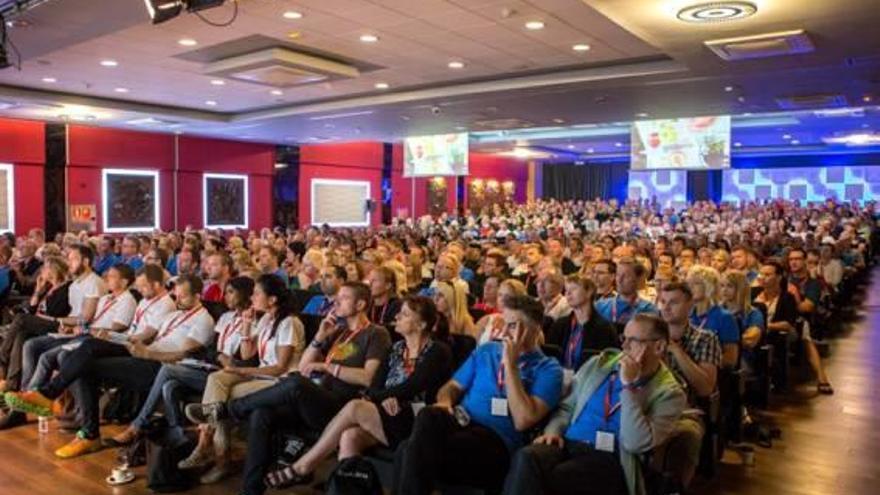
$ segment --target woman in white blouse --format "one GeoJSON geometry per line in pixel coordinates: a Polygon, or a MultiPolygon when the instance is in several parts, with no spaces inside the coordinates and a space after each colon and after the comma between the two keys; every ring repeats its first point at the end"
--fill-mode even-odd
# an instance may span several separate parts
{"type": "MultiPolygon", "coordinates": [[[[186,409],[187,416],[192,417],[191,411],[205,404],[228,401],[244,396],[274,384],[274,378],[285,374],[297,366],[305,347],[305,339],[303,325],[293,313],[293,301],[285,283],[277,275],[267,274],[259,277],[254,288],[251,308],[242,313],[242,323],[238,330],[240,342],[238,357],[218,371],[209,376],[201,404],[189,404],[186,409]],[[255,312],[262,312],[262,317],[256,320],[255,312]]],[[[215,430],[203,424],[198,444],[192,453],[177,466],[182,469],[192,469],[214,463],[214,467],[199,479],[204,484],[216,483],[228,474],[229,426],[222,424],[215,430]]]]}

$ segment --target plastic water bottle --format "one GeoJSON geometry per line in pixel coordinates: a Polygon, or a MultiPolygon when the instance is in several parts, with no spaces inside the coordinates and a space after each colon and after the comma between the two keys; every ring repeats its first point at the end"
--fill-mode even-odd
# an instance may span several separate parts
{"type": "Polygon", "coordinates": [[[45,434],[49,433],[49,418],[41,416],[38,419],[38,434],[45,434]]]}

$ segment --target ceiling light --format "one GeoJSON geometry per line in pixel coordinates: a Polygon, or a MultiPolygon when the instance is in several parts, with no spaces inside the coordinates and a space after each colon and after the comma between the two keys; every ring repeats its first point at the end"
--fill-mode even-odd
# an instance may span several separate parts
{"type": "Polygon", "coordinates": [[[585,52],[590,50],[591,46],[588,44],[576,44],[572,46],[572,49],[577,52],[585,52]]]}
{"type": "Polygon", "coordinates": [[[639,112],[641,113],[637,113],[636,116],[638,118],[645,118],[649,117],[649,114],[644,112],[639,112]]]}
{"type": "Polygon", "coordinates": [[[105,67],[114,67],[118,66],[118,62],[116,60],[110,59],[100,60],[100,65],[101,65],[105,67]]]}
{"type": "Polygon", "coordinates": [[[789,134],[785,134],[781,137],[785,140],[789,140],[792,139],[792,136],[789,134]]]}
{"type": "Polygon", "coordinates": [[[799,145],[800,143],[800,141],[796,139],[795,139],[791,141],[791,145],[799,145]]]}
{"type": "Polygon", "coordinates": [[[377,35],[369,34],[364,34],[359,37],[361,42],[368,43],[374,43],[378,41],[379,41],[379,37],[377,35]]]}
{"type": "Polygon", "coordinates": [[[729,21],[743,19],[752,16],[757,12],[757,8],[753,3],[744,1],[720,1],[693,5],[682,9],[677,14],[677,18],[685,22],[698,23],[705,23],[729,21]]]}
{"type": "Polygon", "coordinates": [[[178,41],[179,46],[180,45],[189,47],[197,45],[197,41],[193,39],[189,38],[183,38],[178,41]]]}
{"type": "Polygon", "coordinates": [[[389,89],[390,85],[388,83],[380,82],[375,84],[375,88],[380,90],[389,89]]]}
{"type": "Polygon", "coordinates": [[[217,102],[213,100],[207,100],[206,102],[205,100],[205,105],[210,106],[216,106],[217,104],[217,102]]]}
{"type": "Polygon", "coordinates": [[[217,86],[222,86],[226,84],[224,80],[218,79],[214,79],[210,81],[211,84],[217,86]]]}
{"type": "Polygon", "coordinates": [[[129,89],[122,87],[118,87],[114,89],[115,92],[120,93],[128,93],[129,91],[129,89]]]}
{"type": "Polygon", "coordinates": [[[729,86],[725,86],[724,89],[725,92],[731,92],[735,89],[733,88],[735,87],[727,85],[729,86]]]}
{"type": "Polygon", "coordinates": [[[558,124],[564,124],[565,122],[565,120],[561,118],[556,118],[552,119],[552,122],[558,124]]]}
{"type": "Polygon", "coordinates": [[[566,147],[570,150],[571,150],[575,149],[575,146],[573,145],[569,145],[566,147]]]}
{"type": "Polygon", "coordinates": [[[295,11],[285,11],[282,16],[286,19],[301,19],[303,16],[303,14],[299,12],[295,11]]]}
{"type": "Polygon", "coordinates": [[[594,148],[588,148],[587,151],[587,153],[594,153],[594,148]]]}
{"type": "Polygon", "coordinates": [[[616,142],[615,144],[616,148],[617,146],[618,148],[623,146],[623,143],[619,142],[616,142]]]}
{"type": "Polygon", "coordinates": [[[736,147],[741,147],[742,145],[742,143],[740,142],[735,142],[734,145],[736,147]]]}
{"type": "Polygon", "coordinates": [[[282,90],[274,89],[270,91],[270,94],[276,96],[281,96],[283,95],[283,91],[282,90]]]}
{"type": "Polygon", "coordinates": [[[862,97],[862,101],[866,103],[870,103],[872,101],[872,97],[870,95],[866,95],[862,97]]]}
{"type": "Polygon", "coordinates": [[[50,77],[45,77],[41,79],[43,80],[42,81],[46,83],[56,83],[58,79],[50,77]]]}
{"type": "Polygon", "coordinates": [[[864,133],[857,133],[843,136],[827,138],[823,138],[823,141],[828,144],[844,144],[850,146],[857,146],[876,145],[880,144],[880,134],[864,133]]]}
{"type": "Polygon", "coordinates": [[[462,69],[466,66],[463,62],[459,61],[453,61],[448,63],[448,67],[451,69],[462,69]]]}
{"type": "Polygon", "coordinates": [[[525,25],[526,29],[531,30],[540,30],[544,28],[545,26],[544,22],[539,20],[535,20],[533,21],[529,21],[525,23],[525,25]]]}

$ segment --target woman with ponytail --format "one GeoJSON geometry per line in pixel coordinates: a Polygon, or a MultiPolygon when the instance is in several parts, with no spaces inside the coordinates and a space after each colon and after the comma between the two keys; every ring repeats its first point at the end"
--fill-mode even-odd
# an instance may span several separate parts
{"type": "MultiPolygon", "coordinates": [[[[240,359],[227,362],[222,370],[209,375],[202,401],[202,405],[227,401],[244,396],[275,384],[274,378],[283,375],[297,367],[305,347],[304,326],[294,314],[292,297],[283,280],[274,274],[264,274],[257,279],[251,300],[253,306],[241,314],[239,354],[240,359]],[[256,312],[263,313],[257,321],[256,312]]],[[[182,469],[192,469],[214,463],[214,467],[201,477],[201,483],[208,484],[218,482],[228,474],[228,457],[230,438],[228,425],[221,422],[214,431],[208,424],[200,425],[201,433],[199,444],[189,456],[177,465],[182,469]]],[[[187,417],[191,416],[192,408],[202,408],[200,404],[189,404],[186,409],[187,417]]]]}
{"type": "Polygon", "coordinates": [[[439,314],[432,300],[426,297],[409,297],[404,299],[401,309],[396,318],[395,329],[403,338],[394,343],[390,352],[366,393],[366,398],[350,401],[327,426],[314,446],[293,464],[268,474],[266,478],[267,486],[278,487],[308,483],[317,467],[338,448],[340,460],[359,455],[369,448],[380,444],[394,449],[411,434],[416,411],[426,404],[433,403],[437,391],[452,374],[452,357],[450,349],[435,332],[447,332],[443,316],[439,314]]]}

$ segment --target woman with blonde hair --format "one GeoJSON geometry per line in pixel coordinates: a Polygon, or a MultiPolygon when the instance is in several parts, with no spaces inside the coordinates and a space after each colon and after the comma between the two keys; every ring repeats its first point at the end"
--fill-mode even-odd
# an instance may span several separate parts
{"type": "Polygon", "coordinates": [[[687,272],[686,282],[693,294],[693,307],[690,317],[691,325],[698,328],[711,331],[718,335],[722,348],[722,365],[726,367],[736,366],[738,360],[740,333],[737,323],[732,314],[725,309],[718,303],[719,296],[720,274],[713,268],[702,265],[693,265],[687,272]]]}
{"type": "Polygon", "coordinates": [[[763,313],[757,308],[752,306],[751,299],[751,288],[746,274],[738,270],[728,270],[722,276],[719,291],[719,300],[722,306],[732,314],[736,320],[741,334],[741,342],[745,352],[754,348],[759,344],[765,328],[763,313]]]}
{"type": "Polygon", "coordinates": [[[407,283],[406,268],[402,262],[393,259],[383,263],[383,267],[389,268],[394,273],[396,281],[396,292],[395,296],[399,298],[403,297],[407,290],[407,283]]]}
{"type": "Polygon", "coordinates": [[[449,282],[439,281],[435,281],[433,298],[438,311],[446,317],[449,323],[450,334],[462,334],[469,335],[476,338],[476,328],[472,318],[468,311],[466,294],[458,287],[449,282]]]}
{"type": "Polygon", "coordinates": [[[476,332],[478,345],[502,336],[504,332],[504,322],[502,313],[506,306],[505,302],[517,296],[527,296],[527,289],[523,282],[517,279],[506,279],[500,283],[497,293],[497,300],[496,304],[497,312],[483,316],[476,324],[476,332]]]}
{"type": "Polygon", "coordinates": [[[235,272],[241,276],[245,276],[254,280],[260,275],[259,270],[254,263],[250,253],[247,249],[239,248],[232,251],[231,257],[233,261],[233,267],[235,272]]]}

